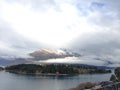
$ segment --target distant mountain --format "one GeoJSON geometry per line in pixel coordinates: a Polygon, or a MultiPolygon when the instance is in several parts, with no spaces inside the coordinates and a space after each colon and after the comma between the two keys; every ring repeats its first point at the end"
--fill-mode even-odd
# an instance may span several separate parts
{"type": "Polygon", "coordinates": [[[100,66],[91,65],[85,64],[81,64],[77,63],[79,64],[71,63],[67,64],[69,63],[52,63],[46,62],[48,63],[42,62],[44,63],[39,62],[35,62],[37,61],[32,58],[25,58],[27,59],[23,58],[6,58],[0,57],[0,66],[8,66],[20,64],[39,64],[37,65],[42,64],[49,64],[47,65],[52,64],[56,64],[60,65],[58,64],[67,65],[65,64],[69,65],[81,67],[87,68],[91,68],[102,69],[113,69],[114,67],[100,66]]]}
{"type": "Polygon", "coordinates": [[[93,68],[98,69],[114,69],[114,67],[102,66],[98,66],[85,64],[72,64],[70,65],[75,66],[87,68],[90,68],[93,69],[91,68],[95,69],[93,68]]]}
{"type": "Polygon", "coordinates": [[[0,65],[2,66],[6,66],[7,65],[13,61],[13,59],[0,57],[0,65]]]}
{"type": "Polygon", "coordinates": [[[41,50],[35,51],[29,54],[31,56],[38,60],[42,60],[53,59],[59,58],[72,57],[73,55],[69,53],[62,50],[50,50],[45,49],[41,50]]]}
{"type": "MultiPolygon", "coordinates": [[[[28,63],[33,64],[48,63],[53,63],[51,62],[46,62],[45,60],[53,59],[54,61],[54,62],[58,63],[55,61],[59,60],[59,61],[61,60],[60,64],[61,63],[65,63],[69,64],[68,63],[76,65],[82,65],[83,63],[83,66],[93,65],[93,67],[95,62],[97,67],[98,66],[99,69],[103,68],[107,68],[104,66],[113,67],[114,67],[116,63],[116,62],[113,62],[108,59],[106,59],[99,57],[88,57],[77,52],[67,49],[50,50],[48,49],[40,49],[42,50],[33,51],[35,52],[27,53],[32,57],[21,58],[13,56],[6,56],[8,55],[4,56],[6,55],[2,56],[1,54],[0,59],[0,65],[2,66],[6,66],[20,64],[28,63]],[[64,62],[64,60],[67,60],[67,62],[64,62]],[[93,62],[90,62],[91,61],[93,62]]],[[[120,63],[117,63],[119,65],[120,63]]]]}
{"type": "Polygon", "coordinates": [[[11,56],[7,56],[7,55],[3,57],[4,56],[0,56],[0,65],[3,66],[13,65],[17,64],[30,63],[34,63],[35,61],[44,60],[52,59],[63,58],[76,56],[80,56],[80,55],[74,52],[68,51],[64,49],[65,50],[62,50],[58,49],[60,50],[55,50],[41,49],[42,50],[38,50],[28,54],[33,57],[21,58],[17,57],[13,56],[15,57],[11,56]]]}
{"type": "Polygon", "coordinates": [[[0,57],[0,66],[8,66],[13,65],[26,63],[30,63],[32,61],[29,61],[23,58],[6,58],[0,57]]]}

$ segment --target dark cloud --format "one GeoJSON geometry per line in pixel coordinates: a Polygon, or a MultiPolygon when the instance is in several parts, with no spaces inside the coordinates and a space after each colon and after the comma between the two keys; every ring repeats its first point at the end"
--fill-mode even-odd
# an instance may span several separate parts
{"type": "MultiPolygon", "coordinates": [[[[99,45],[103,43],[103,44],[108,43],[108,45],[111,41],[113,44],[116,44],[112,42],[114,42],[119,43],[120,41],[119,39],[120,37],[119,35],[120,33],[119,31],[111,31],[110,33],[110,30],[105,31],[107,30],[102,30],[104,31],[99,31],[91,33],[82,34],[84,35],[80,36],[83,38],[78,38],[78,40],[75,40],[79,42],[80,41],[81,42],[79,46],[82,47],[80,46],[85,47],[91,45],[95,46],[93,45],[99,45]]],[[[110,46],[109,44],[108,48],[110,46]]]]}
{"type": "Polygon", "coordinates": [[[75,42],[73,42],[71,47],[74,51],[75,50],[83,55],[82,59],[85,60],[87,59],[88,61],[91,60],[104,61],[106,65],[109,62],[118,64],[117,63],[119,62],[120,56],[119,57],[120,53],[120,39],[119,41],[120,36],[120,32],[118,31],[110,30],[112,31],[101,31],[97,33],[89,34],[91,33],[84,34],[83,36],[78,38],[75,42]]]}

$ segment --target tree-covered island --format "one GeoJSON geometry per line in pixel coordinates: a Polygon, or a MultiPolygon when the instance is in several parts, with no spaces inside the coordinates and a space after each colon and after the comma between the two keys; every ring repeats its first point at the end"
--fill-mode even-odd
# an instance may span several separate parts
{"type": "Polygon", "coordinates": [[[16,65],[10,66],[5,68],[6,71],[14,73],[23,74],[28,74],[43,75],[69,75],[84,74],[88,74],[103,73],[111,73],[111,70],[99,69],[98,69],[94,67],[93,67],[77,66],[69,64],[43,64],[39,65],[33,64],[18,64],[20,65],[16,65]]]}

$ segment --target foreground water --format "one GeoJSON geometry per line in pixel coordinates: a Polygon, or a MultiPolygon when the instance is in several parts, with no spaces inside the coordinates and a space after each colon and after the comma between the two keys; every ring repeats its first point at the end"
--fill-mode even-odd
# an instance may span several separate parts
{"type": "Polygon", "coordinates": [[[28,75],[24,75],[14,74],[3,71],[1,71],[0,74],[0,90],[68,90],[70,88],[74,87],[83,82],[88,82],[88,81],[92,82],[96,82],[109,80],[109,79],[111,75],[112,74],[91,74],[93,75],[88,74],[73,76],[38,76],[28,75]]]}

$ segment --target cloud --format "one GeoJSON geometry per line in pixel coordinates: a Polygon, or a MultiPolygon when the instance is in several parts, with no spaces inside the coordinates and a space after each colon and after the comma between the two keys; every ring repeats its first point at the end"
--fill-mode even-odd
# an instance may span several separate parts
{"type": "MultiPolygon", "coordinates": [[[[75,5],[74,6],[70,0],[70,2],[66,1],[65,2],[61,1],[54,1],[54,4],[46,1],[43,2],[37,2],[40,4],[39,6],[40,7],[36,8],[34,7],[34,3],[38,1],[35,0],[33,4],[31,1],[28,1],[28,3],[23,2],[25,1],[18,2],[20,1],[8,2],[4,2],[2,6],[1,5],[2,9],[3,7],[2,14],[3,19],[10,23],[13,29],[17,32],[30,39],[35,41],[45,43],[43,44],[48,44],[52,46],[56,46],[60,47],[64,46],[69,42],[78,36],[82,33],[87,31],[87,30],[92,27],[86,22],[85,17],[81,16],[82,13],[77,9],[75,5]],[[50,4],[50,8],[47,4],[45,3],[49,3],[50,4]],[[45,10],[43,9],[45,6],[45,10]],[[81,30],[78,28],[82,28],[81,30]],[[42,3],[42,6],[41,4],[39,3],[42,3]],[[42,9],[43,11],[40,10],[42,9]]],[[[37,3],[36,6],[38,6],[38,5],[37,3]]]]}
{"type": "Polygon", "coordinates": [[[37,43],[28,39],[29,38],[25,38],[21,35],[15,32],[9,24],[1,19],[0,20],[0,58],[1,56],[5,56],[8,57],[6,56],[13,57],[11,56],[18,57],[23,57],[28,56],[28,54],[27,56],[28,52],[38,49],[41,47],[43,47],[41,43],[41,46],[40,43],[37,43]]]}
{"type": "Polygon", "coordinates": [[[120,39],[119,41],[120,35],[120,4],[119,6],[120,1],[118,0],[114,1],[114,0],[74,0],[63,0],[65,1],[57,0],[1,0],[0,3],[0,21],[1,19],[0,26],[0,31],[0,43],[1,43],[0,47],[10,51],[12,46],[12,50],[16,50],[17,47],[18,52],[22,48],[29,50],[29,48],[36,47],[36,45],[32,43],[30,47],[29,44],[24,43],[29,39],[38,43],[42,43],[47,44],[51,49],[51,46],[56,47],[64,47],[69,48],[75,50],[84,55],[85,55],[84,59],[89,58],[91,59],[100,58],[100,60],[103,60],[115,62],[119,62],[120,56],[119,58],[120,50],[120,39]],[[29,38],[27,39],[23,42],[25,38],[29,38]],[[6,35],[6,38],[4,38],[4,35],[6,35]],[[23,37],[24,35],[24,38],[20,38],[23,37]]]}

